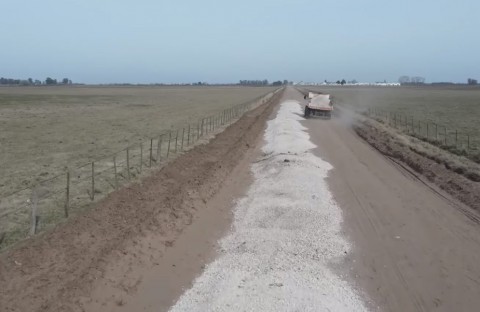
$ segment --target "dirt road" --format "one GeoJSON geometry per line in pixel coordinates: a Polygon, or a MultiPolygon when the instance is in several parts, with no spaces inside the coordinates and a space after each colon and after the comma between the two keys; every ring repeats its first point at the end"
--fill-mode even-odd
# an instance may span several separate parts
{"type": "MultiPolygon", "coordinates": [[[[476,311],[480,305],[480,226],[462,213],[462,209],[468,209],[444,193],[421,181],[383,156],[358,138],[348,125],[351,121],[346,116],[329,120],[310,119],[302,122],[308,129],[312,142],[319,147],[314,152],[333,165],[328,181],[336,200],[344,212],[344,228],[354,245],[354,253],[348,257],[346,265],[351,271],[351,276],[377,304],[383,311],[476,311]]],[[[293,97],[302,102],[299,94],[293,97]]]]}
{"type": "Polygon", "coordinates": [[[319,310],[348,311],[365,309],[384,311],[475,311],[480,304],[480,226],[462,212],[469,209],[440,190],[413,175],[409,171],[386,158],[360,139],[350,127],[353,121],[345,114],[331,120],[303,119],[301,111],[295,109],[303,102],[302,95],[292,89],[287,89],[279,111],[275,117],[282,126],[270,130],[270,122],[266,131],[263,161],[273,159],[273,163],[259,166],[255,163],[252,168],[254,177],[259,183],[253,182],[248,192],[234,208],[234,225],[230,233],[219,243],[223,252],[202,274],[174,306],[173,311],[199,311],[206,307],[225,311],[241,307],[256,310],[319,310]],[[295,172],[290,166],[282,167],[274,159],[279,156],[293,163],[297,170],[310,161],[315,164],[308,170],[295,172]],[[326,285],[319,286],[301,274],[306,266],[310,276],[322,276],[326,285]],[[282,115],[285,104],[306,129],[291,125],[291,115],[282,115]],[[342,212],[342,230],[335,229],[335,202],[342,212]],[[323,189],[322,178],[311,174],[328,170],[328,190],[323,189]],[[296,200],[298,192],[308,199],[314,194],[325,197],[323,201],[296,200]],[[320,161],[304,159],[312,142],[314,156],[321,157],[320,161]],[[309,292],[327,294],[328,298],[317,301],[309,297],[309,292]],[[293,273],[279,263],[301,264],[293,273]],[[302,238],[291,238],[280,230],[302,233],[302,238]],[[281,285],[283,292],[262,288],[262,285],[281,285]],[[317,218],[313,211],[329,211],[329,215],[317,218]],[[309,228],[312,219],[321,232],[312,232],[309,228]],[[333,267],[335,276],[342,278],[343,284],[327,273],[333,267]],[[331,237],[342,237],[344,233],[348,239],[340,243],[331,237]],[[311,235],[321,242],[317,245],[307,238],[311,235]],[[252,231],[259,231],[262,235],[256,238],[252,231]],[[276,233],[280,241],[275,240],[270,233],[276,233]],[[289,258],[290,254],[308,256],[289,258]],[[296,210],[298,205],[302,206],[301,214],[296,210]],[[337,254],[343,247],[345,255],[337,254]],[[308,213],[310,203],[315,208],[308,213]],[[331,206],[329,191],[333,193],[331,206]],[[303,141],[307,132],[308,143],[303,141]],[[301,248],[306,246],[312,254],[301,248]],[[256,263],[253,267],[243,263],[256,263]],[[282,301],[286,295],[289,303],[282,301]],[[260,302],[255,294],[263,297],[260,302]]]}

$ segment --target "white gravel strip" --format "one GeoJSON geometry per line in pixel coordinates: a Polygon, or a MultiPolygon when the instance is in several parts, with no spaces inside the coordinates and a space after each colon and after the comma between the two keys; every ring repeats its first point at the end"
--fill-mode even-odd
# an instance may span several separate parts
{"type": "Polygon", "coordinates": [[[230,234],[220,241],[221,254],[217,260],[207,266],[202,275],[196,279],[192,287],[182,295],[171,311],[367,311],[364,302],[349,284],[334,273],[328,265],[340,261],[349,250],[349,244],[341,234],[342,215],[329,190],[325,179],[332,166],[310,152],[315,146],[310,140],[308,134],[300,123],[302,110],[298,102],[288,101],[281,104],[276,119],[269,121],[265,135],[264,158],[252,166],[255,180],[245,197],[237,202],[234,212],[234,223],[230,234]]]}

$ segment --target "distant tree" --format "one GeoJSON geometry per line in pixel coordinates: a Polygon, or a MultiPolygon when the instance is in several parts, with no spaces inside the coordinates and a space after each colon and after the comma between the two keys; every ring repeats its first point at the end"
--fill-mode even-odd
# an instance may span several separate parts
{"type": "Polygon", "coordinates": [[[29,84],[33,84],[33,79],[32,78],[28,78],[28,82],[29,84]]]}
{"type": "Polygon", "coordinates": [[[288,85],[289,81],[288,83],[288,80],[283,80],[283,85],[288,85]]]}
{"type": "Polygon", "coordinates": [[[341,85],[345,85],[346,84],[346,80],[344,78],[340,83],[341,85]]]}
{"type": "Polygon", "coordinates": [[[69,83],[69,79],[67,78],[63,78],[62,80],[62,84],[68,84],[69,83]]]}
{"type": "Polygon", "coordinates": [[[477,85],[478,83],[479,82],[475,79],[469,78],[468,81],[468,85],[477,85]]]}
{"type": "Polygon", "coordinates": [[[49,77],[47,77],[45,81],[45,84],[48,85],[55,85],[57,84],[57,80],[55,79],[53,79],[49,77]]]}
{"type": "Polygon", "coordinates": [[[410,83],[410,77],[408,76],[401,76],[398,80],[399,83],[402,84],[406,84],[410,83]]]}
{"type": "Polygon", "coordinates": [[[35,85],[40,85],[43,83],[39,80],[37,78],[34,82],[35,85]]]}
{"type": "Polygon", "coordinates": [[[354,79],[349,83],[353,84],[357,84],[359,82],[355,79],[354,79]]]}
{"type": "Polygon", "coordinates": [[[338,80],[337,79],[336,84],[341,84],[341,82],[342,81],[338,80]]]}
{"type": "Polygon", "coordinates": [[[247,86],[261,86],[268,85],[268,80],[240,80],[239,83],[240,85],[247,86]]]}
{"type": "Polygon", "coordinates": [[[411,83],[414,84],[423,84],[425,83],[425,79],[424,77],[420,77],[416,76],[417,77],[411,77],[411,83]]]}

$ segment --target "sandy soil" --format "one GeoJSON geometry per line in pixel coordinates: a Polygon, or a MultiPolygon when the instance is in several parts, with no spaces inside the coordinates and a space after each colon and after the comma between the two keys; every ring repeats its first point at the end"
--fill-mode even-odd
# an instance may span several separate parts
{"type": "Polygon", "coordinates": [[[432,184],[413,175],[403,167],[386,158],[360,139],[351,128],[352,120],[347,118],[335,118],[331,120],[309,119],[303,123],[308,127],[314,143],[319,146],[316,152],[334,165],[329,181],[336,199],[345,213],[344,229],[355,244],[354,252],[350,256],[347,265],[351,270],[351,276],[375,302],[371,309],[378,307],[384,311],[474,311],[480,304],[480,265],[480,228],[478,223],[463,212],[471,210],[432,184]]]}
{"type": "MultiPolygon", "coordinates": [[[[138,268],[163,267],[166,273],[171,267],[166,264],[159,266],[163,256],[175,245],[180,233],[192,223],[199,210],[203,210],[229,177],[231,173],[255,143],[273,106],[278,98],[279,93],[270,103],[248,113],[207,145],[200,145],[178,158],[154,175],[136,184],[113,193],[103,200],[93,209],[60,225],[52,231],[47,232],[25,242],[0,256],[0,311],[53,311],[114,310],[128,302],[129,297],[141,287],[143,276],[138,268]]],[[[179,292],[180,285],[169,285],[172,296],[160,301],[164,304],[170,303],[179,292]]],[[[192,280],[198,266],[185,264],[192,268],[184,280],[192,280]]],[[[205,251],[204,258],[208,259],[209,252],[205,251]]],[[[175,272],[168,275],[175,280],[175,272]]],[[[216,236],[213,229],[209,235],[216,236]]]]}

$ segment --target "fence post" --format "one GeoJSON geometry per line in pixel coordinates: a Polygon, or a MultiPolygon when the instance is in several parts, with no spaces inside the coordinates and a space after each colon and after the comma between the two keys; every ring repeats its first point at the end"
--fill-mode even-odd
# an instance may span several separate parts
{"type": "Polygon", "coordinates": [[[188,129],[187,144],[188,147],[190,144],[190,135],[191,127],[189,123],[188,129]]]}
{"type": "Polygon", "coordinates": [[[150,169],[152,166],[152,160],[153,154],[152,156],[153,150],[153,139],[151,139],[150,146],[150,150],[149,165],[150,169]]]}
{"type": "Polygon", "coordinates": [[[94,199],[95,191],[95,187],[94,170],[94,162],[92,162],[91,167],[91,198],[92,202],[94,199]]]}
{"type": "Polygon", "coordinates": [[[197,128],[197,142],[199,140],[200,134],[200,121],[198,121],[197,128]]]}
{"type": "Polygon", "coordinates": [[[177,153],[177,149],[178,139],[179,130],[177,129],[176,133],[175,144],[175,153],[177,153]]]}
{"type": "Polygon", "coordinates": [[[470,150],[470,138],[468,134],[467,135],[467,149],[470,150]]]}
{"type": "Polygon", "coordinates": [[[168,159],[170,150],[171,140],[171,133],[172,133],[170,130],[169,135],[169,140],[167,150],[167,154],[166,158],[168,159]]]}
{"type": "Polygon", "coordinates": [[[143,168],[143,143],[140,143],[140,166],[139,173],[141,173],[143,168]]]}
{"type": "Polygon", "coordinates": [[[130,170],[129,155],[129,148],[128,146],[126,150],[127,162],[127,175],[129,180],[131,179],[130,170]]]}
{"type": "Polygon", "coordinates": [[[69,212],[69,207],[70,189],[70,172],[67,168],[66,177],[67,177],[66,182],[66,194],[64,210],[65,218],[68,218],[69,212]]]}
{"type": "Polygon", "coordinates": [[[115,186],[116,191],[118,188],[118,182],[117,171],[116,156],[114,156],[113,159],[114,166],[114,170],[115,186]]]}
{"type": "Polygon", "coordinates": [[[181,145],[181,149],[183,152],[184,140],[185,128],[183,128],[182,131],[182,136],[181,145]]]}
{"type": "Polygon", "coordinates": [[[159,137],[157,145],[157,161],[159,165],[161,158],[161,148],[164,134],[163,136],[163,134],[160,136],[159,137]]]}
{"type": "Polygon", "coordinates": [[[31,200],[32,209],[31,212],[31,222],[30,235],[35,235],[37,231],[37,229],[39,218],[37,215],[38,195],[35,187],[32,191],[31,200]]]}
{"type": "Polygon", "coordinates": [[[447,129],[448,128],[444,127],[444,145],[447,146],[447,129]]]}

